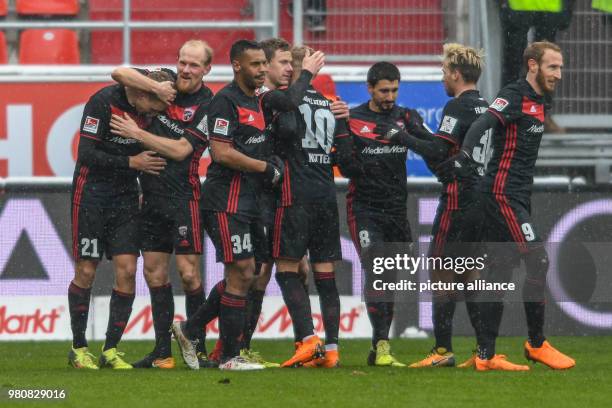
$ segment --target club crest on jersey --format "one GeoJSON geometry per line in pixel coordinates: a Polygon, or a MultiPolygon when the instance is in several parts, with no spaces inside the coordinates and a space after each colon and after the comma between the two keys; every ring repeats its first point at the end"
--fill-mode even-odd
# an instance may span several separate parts
{"type": "Polygon", "coordinates": [[[225,119],[221,118],[217,118],[215,121],[213,132],[227,136],[228,135],[229,125],[229,121],[225,119]]]}
{"type": "Polygon", "coordinates": [[[492,104],[489,107],[499,112],[503,111],[509,104],[509,103],[506,99],[500,98],[496,98],[492,104]]]}
{"type": "Polygon", "coordinates": [[[93,117],[87,116],[84,123],[83,127],[83,131],[86,131],[90,133],[96,134],[98,130],[99,120],[99,119],[93,117]]]}
{"type": "Polygon", "coordinates": [[[207,119],[208,121],[207,115],[204,115],[204,116],[197,126],[195,127],[203,133],[208,136],[208,128],[207,119]]]}
{"type": "Polygon", "coordinates": [[[457,121],[457,119],[453,117],[449,116],[444,116],[440,126],[440,132],[444,132],[450,134],[452,133],[456,125],[457,121]]]}
{"type": "Polygon", "coordinates": [[[192,108],[185,108],[183,112],[183,121],[185,121],[186,122],[191,120],[192,119],[195,112],[196,111],[192,108]]]}
{"type": "Polygon", "coordinates": [[[188,228],[187,226],[179,226],[178,228],[179,236],[183,238],[185,238],[187,234],[188,228]]]}

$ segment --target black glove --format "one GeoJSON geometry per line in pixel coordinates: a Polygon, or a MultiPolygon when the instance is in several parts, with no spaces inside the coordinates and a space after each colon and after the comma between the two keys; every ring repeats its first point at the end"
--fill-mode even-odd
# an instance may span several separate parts
{"type": "Polygon", "coordinates": [[[457,178],[467,178],[473,175],[477,174],[477,169],[478,165],[466,151],[460,150],[457,154],[451,157],[436,167],[435,173],[439,181],[443,183],[451,182],[457,178]]]}
{"type": "Polygon", "coordinates": [[[267,164],[266,168],[264,172],[264,183],[266,187],[274,187],[279,184],[282,178],[284,172],[285,166],[284,162],[279,156],[273,155],[266,160],[267,164]]]}
{"type": "Polygon", "coordinates": [[[373,133],[380,135],[375,138],[378,140],[385,140],[395,144],[405,145],[404,139],[408,137],[408,134],[403,130],[397,126],[390,124],[377,124],[373,131],[373,133]]]}

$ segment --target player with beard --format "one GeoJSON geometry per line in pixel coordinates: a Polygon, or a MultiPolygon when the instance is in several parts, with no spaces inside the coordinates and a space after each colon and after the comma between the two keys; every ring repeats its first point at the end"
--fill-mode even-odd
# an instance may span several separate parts
{"type": "MultiPolygon", "coordinates": [[[[165,88],[169,83],[158,83],[143,75],[145,71],[122,67],[113,70],[113,78],[119,82],[144,89],[156,90],[159,97],[171,102],[165,113],[158,116],[145,131],[128,118],[114,116],[111,125],[115,134],[137,140],[147,147],[168,159],[168,165],[158,178],[144,174],[140,176],[143,198],[141,221],[141,248],[144,260],[144,275],[150,291],[156,342],[155,350],[133,365],[137,368],[174,368],[174,360],[171,356],[170,326],[174,315],[174,300],[168,272],[171,253],[175,252],[177,269],[182,281],[185,298],[187,317],[192,316],[205,299],[202,285],[200,268],[202,250],[199,203],[200,195],[200,183],[198,173],[200,158],[207,145],[206,124],[207,107],[213,95],[211,90],[203,84],[202,79],[211,69],[212,49],[202,40],[190,40],[182,45],[178,53],[176,74],[170,70],[161,70],[171,75],[178,90],[177,98],[165,88]]],[[[207,366],[203,329],[198,346],[198,355],[201,366],[207,366]]]]}
{"type": "MultiPolygon", "coordinates": [[[[378,126],[375,131],[380,132],[387,141],[406,146],[423,157],[432,169],[457,152],[469,127],[487,108],[488,104],[475,88],[483,67],[482,52],[459,44],[445,44],[442,65],[443,76],[442,80],[447,94],[453,98],[445,105],[439,127],[436,133],[429,135],[422,133],[417,137],[394,126],[386,124],[378,126]]],[[[478,173],[460,180],[452,179],[444,182],[432,230],[432,241],[430,245],[429,256],[436,257],[459,257],[474,256],[474,244],[480,240],[480,215],[477,204],[477,194],[474,190],[479,178],[483,174],[489,133],[485,133],[473,152],[479,163],[478,173]]],[[[454,314],[457,293],[436,290],[433,294],[433,318],[435,345],[426,358],[410,365],[411,368],[455,366],[455,359],[452,350],[452,321],[454,314]]],[[[431,281],[454,282],[458,277],[454,271],[432,270],[431,281]]],[[[466,303],[473,326],[478,329],[477,305],[466,295],[466,303]]],[[[469,274],[462,274],[460,280],[465,281],[469,274]]]]}
{"type": "MultiPolygon", "coordinates": [[[[261,212],[261,222],[269,243],[266,251],[256,265],[256,277],[248,293],[247,316],[243,333],[242,347],[240,355],[249,361],[261,364],[267,368],[278,367],[279,364],[266,361],[259,353],[251,349],[251,340],[257,326],[261,312],[263,300],[266,288],[270,280],[273,264],[271,260],[270,236],[273,226],[274,219],[275,197],[274,189],[265,186],[259,197],[259,205],[261,212]]],[[[282,38],[272,38],[262,41],[260,44],[264,51],[268,65],[264,84],[258,91],[259,96],[271,90],[288,88],[293,71],[291,63],[292,59],[290,50],[292,46],[282,38]]],[[[225,288],[225,281],[220,281],[211,291],[206,302],[208,311],[206,321],[211,321],[217,317],[221,298],[225,288]]],[[[272,132],[276,124],[274,119],[279,113],[268,112],[266,119],[266,132],[272,132]]],[[[218,361],[222,350],[222,343],[220,339],[216,343],[215,348],[210,356],[210,361],[218,361]]],[[[273,154],[275,141],[270,144],[270,150],[269,154],[273,154]]]]}
{"type": "MultiPolygon", "coordinates": [[[[209,167],[202,197],[202,219],[207,232],[216,248],[217,261],[225,264],[225,288],[220,300],[219,315],[220,336],[223,346],[219,368],[225,370],[246,370],[263,369],[263,365],[250,362],[239,355],[246,316],[247,293],[253,283],[256,262],[265,252],[266,239],[261,228],[258,200],[264,185],[274,186],[281,180],[284,164],[277,156],[269,156],[271,139],[265,131],[264,115],[275,110],[284,111],[294,110],[302,97],[312,77],[323,66],[324,56],[322,52],[316,52],[304,59],[302,76],[286,91],[270,91],[258,97],[257,90],[263,85],[267,68],[265,54],[260,45],[254,41],[240,40],[231,45],[230,58],[234,73],[234,80],[215,95],[209,109],[208,125],[212,162],[209,167]]],[[[187,322],[174,322],[172,328],[186,363],[191,369],[199,369],[195,347],[207,312],[205,304],[187,322]]]]}
{"type": "MultiPolygon", "coordinates": [[[[412,243],[411,231],[407,218],[406,202],[407,198],[406,163],[408,149],[381,139],[375,128],[386,125],[408,130],[412,132],[425,131],[422,118],[415,110],[402,107],[396,104],[399,89],[400,73],[396,66],[388,62],[378,62],[368,69],[367,80],[367,88],[371,97],[369,101],[351,109],[349,123],[355,159],[340,164],[341,173],[350,179],[347,197],[347,218],[352,239],[356,249],[365,264],[365,255],[373,243],[396,242],[412,243]]],[[[381,298],[381,294],[375,291],[366,289],[366,303],[368,315],[373,328],[372,347],[367,360],[369,365],[401,367],[406,365],[396,360],[391,353],[389,341],[389,334],[394,312],[394,304],[392,300],[381,298]]]]}
{"type": "MultiPolygon", "coordinates": [[[[472,153],[485,132],[492,128],[492,146],[493,152],[479,187],[481,191],[481,208],[484,218],[483,241],[494,244],[506,242],[514,243],[513,248],[504,247],[502,251],[489,254],[492,262],[490,273],[497,281],[508,282],[511,278],[513,261],[518,258],[524,262],[527,273],[522,292],[528,331],[528,338],[524,345],[525,354],[528,360],[540,362],[554,369],[567,369],[575,366],[575,361],[553,347],[544,337],[545,296],[546,276],[548,268],[548,256],[543,244],[532,223],[530,199],[536,160],[544,128],[544,122],[551,95],[561,77],[563,58],[561,50],[556,44],[548,42],[534,42],[526,48],[523,55],[523,64],[527,71],[527,76],[503,88],[489,108],[468,130],[461,149],[457,154],[439,166],[438,171],[441,177],[469,177],[477,165],[472,153]]],[[[499,298],[489,302],[479,303],[483,335],[478,340],[478,354],[474,359],[475,370],[529,370],[528,366],[516,365],[506,361],[504,356],[495,354],[495,344],[503,311],[503,295],[499,293],[499,298]]]]}
{"type": "MultiPolygon", "coordinates": [[[[153,151],[144,151],[138,143],[118,137],[111,133],[109,124],[112,114],[128,115],[145,128],[155,115],[165,109],[166,105],[153,94],[130,87],[110,85],[93,94],[85,106],[80,127],[80,136],[72,189],[72,221],[73,255],[75,262],[75,275],[68,288],[68,299],[73,341],[68,357],[70,365],[76,368],[97,369],[94,357],[89,351],[87,341],[85,337],[92,287],[98,265],[105,254],[114,263],[115,279],[110,300],[109,317],[105,341],[99,361],[100,366],[118,369],[132,369],[131,365],[124,361],[117,347],[130,316],[134,299],[136,266],[139,252],[138,237],[138,190],[137,175],[139,171],[158,175],[167,164],[163,158],[155,157],[153,151]]],[[[157,80],[164,81],[170,77],[157,76],[157,80]]]]}

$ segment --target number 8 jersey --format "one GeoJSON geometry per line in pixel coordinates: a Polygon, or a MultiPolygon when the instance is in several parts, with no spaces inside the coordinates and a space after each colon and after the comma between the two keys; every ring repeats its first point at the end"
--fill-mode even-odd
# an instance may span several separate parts
{"type": "Polygon", "coordinates": [[[303,98],[298,111],[280,114],[287,116],[280,123],[291,123],[277,129],[277,154],[287,162],[281,188],[279,205],[284,207],[299,203],[324,202],[336,202],[336,195],[331,155],[334,143],[337,138],[348,137],[348,133],[345,120],[336,120],[330,109],[331,102],[316,91],[310,86],[303,98]]]}

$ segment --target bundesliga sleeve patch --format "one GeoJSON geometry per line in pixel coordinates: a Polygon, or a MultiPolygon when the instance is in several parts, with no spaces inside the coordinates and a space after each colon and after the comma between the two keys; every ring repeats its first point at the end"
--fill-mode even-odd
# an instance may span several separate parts
{"type": "Polygon", "coordinates": [[[229,121],[225,119],[221,118],[217,118],[215,121],[213,132],[227,136],[228,134],[229,125],[229,121]]]}
{"type": "Polygon", "coordinates": [[[197,126],[195,127],[199,130],[204,134],[208,136],[208,134],[207,115],[204,115],[204,116],[197,126]]]}
{"type": "Polygon", "coordinates": [[[444,116],[440,126],[440,132],[449,133],[447,134],[452,134],[453,131],[457,123],[457,119],[453,117],[449,116],[444,116]]]}
{"type": "Polygon", "coordinates": [[[499,112],[503,111],[509,104],[509,103],[506,99],[500,98],[496,98],[492,104],[489,107],[499,112]]]}
{"type": "Polygon", "coordinates": [[[90,133],[97,134],[99,122],[99,119],[93,117],[87,116],[84,123],[83,127],[83,131],[89,132],[90,133]]]}

